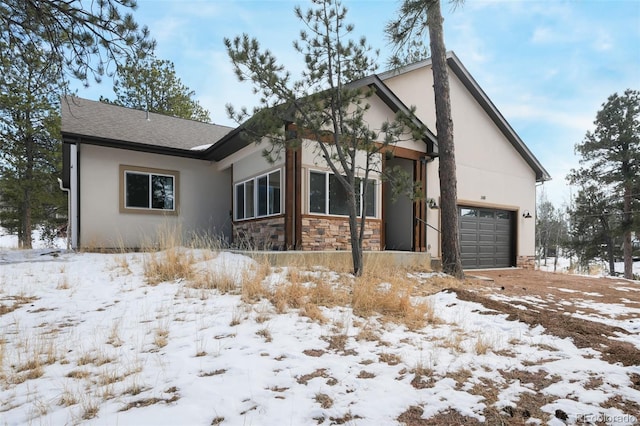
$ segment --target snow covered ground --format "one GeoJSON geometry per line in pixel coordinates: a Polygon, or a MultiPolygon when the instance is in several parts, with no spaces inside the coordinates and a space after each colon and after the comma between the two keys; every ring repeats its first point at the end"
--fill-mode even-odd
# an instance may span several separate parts
{"type": "MultiPolygon", "coordinates": [[[[538,268],[544,271],[567,273],[570,269],[571,263],[570,259],[559,256],[555,271],[554,270],[554,265],[555,257],[550,257],[546,259],[546,266],[543,258],[538,265],[538,268]]],[[[603,276],[608,275],[608,265],[603,262],[594,263],[591,273],[595,275],[599,275],[603,276]]],[[[615,271],[621,275],[624,271],[624,262],[615,262],[615,271]]],[[[640,261],[635,261],[633,264],[633,273],[640,276],[640,261]]]]}
{"type": "MultiPolygon", "coordinates": [[[[379,315],[359,316],[348,306],[318,307],[325,322],[304,314],[302,309],[287,309],[282,313],[269,300],[243,301],[243,289],[227,292],[193,286],[189,279],[181,278],[149,285],[144,271],[153,259],[149,253],[108,254],[78,253],[42,248],[29,251],[0,249],[0,425],[57,425],[74,424],[119,425],[321,425],[338,424],[369,425],[401,424],[400,415],[420,406],[422,419],[455,410],[466,419],[491,423],[491,413],[507,422],[559,425],[580,423],[637,424],[638,414],[640,367],[606,363],[594,349],[576,347],[571,341],[550,335],[540,326],[533,328],[486,309],[481,305],[457,299],[455,293],[443,292],[411,298],[413,303],[426,302],[434,320],[412,331],[400,322],[382,320],[379,315]],[[536,400],[540,410],[522,410],[526,401],[536,400]],[[614,401],[627,401],[623,408],[614,401]]],[[[185,249],[180,253],[193,259],[192,269],[214,277],[234,277],[236,283],[261,268],[255,261],[237,254],[185,249]]],[[[316,270],[303,275],[306,287],[323,280],[332,285],[350,277],[316,270]]],[[[285,284],[292,275],[288,267],[268,270],[263,284],[271,289],[285,284]]],[[[434,278],[431,273],[410,274],[418,289],[434,278]]],[[[640,335],[634,343],[640,349],[640,335]]]]}
{"type": "MultiPolygon", "coordinates": [[[[35,229],[32,234],[32,244],[34,249],[59,248],[66,248],[67,243],[65,238],[54,238],[53,241],[46,241],[43,237],[40,229],[35,229]]],[[[18,236],[14,234],[9,234],[4,228],[0,227],[0,250],[17,249],[19,245],[18,242],[18,236]]]]}

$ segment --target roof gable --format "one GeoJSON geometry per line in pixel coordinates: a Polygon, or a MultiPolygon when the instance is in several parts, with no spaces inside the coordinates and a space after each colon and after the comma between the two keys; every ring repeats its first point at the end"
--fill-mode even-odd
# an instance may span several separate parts
{"type": "MultiPolygon", "coordinates": [[[[423,140],[427,145],[427,155],[433,157],[438,155],[437,139],[433,132],[416,117],[410,110],[384,83],[376,74],[348,83],[347,88],[354,89],[369,87],[374,89],[374,95],[380,98],[390,109],[394,113],[401,112],[412,118],[413,123],[417,126],[425,129],[423,140]]],[[[218,161],[236,152],[250,144],[249,138],[243,137],[243,126],[240,126],[229,133],[214,145],[207,149],[205,155],[208,159],[218,161]]]]}
{"type": "MultiPolygon", "coordinates": [[[[537,181],[541,182],[550,180],[552,178],[539,161],[522,140],[471,75],[458,58],[453,52],[447,52],[447,63],[450,69],[462,83],[467,90],[481,107],[515,149],[535,173],[537,181]]],[[[379,75],[380,79],[383,80],[421,68],[426,67],[431,67],[431,59],[421,61],[411,64],[399,69],[388,71],[379,75]]]]}

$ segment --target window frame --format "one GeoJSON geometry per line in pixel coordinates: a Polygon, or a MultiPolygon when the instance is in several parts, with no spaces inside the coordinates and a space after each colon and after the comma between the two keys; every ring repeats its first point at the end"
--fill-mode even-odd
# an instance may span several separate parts
{"type": "Polygon", "coordinates": [[[161,169],[128,165],[119,165],[120,192],[119,197],[119,209],[120,213],[146,214],[159,215],[179,215],[180,171],[161,169]],[[149,207],[141,207],[127,206],[127,173],[139,175],[147,175],[149,179],[149,207]],[[173,209],[168,209],[154,208],[153,203],[152,176],[167,177],[173,178],[173,209]]]}
{"type": "MultiPolygon", "coordinates": [[[[283,197],[284,172],[282,168],[278,168],[244,180],[234,183],[233,188],[233,215],[234,221],[243,221],[278,216],[284,214],[283,197]],[[260,203],[261,197],[259,180],[266,179],[264,199],[266,211],[266,214],[260,214],[260,203]],[[238,203],[238,189],[241,185],[244,199],[242,203],[243,211],[242,218],[238,214],[238,207],[241,203],[238,203]],[[278,188],[278,203],[271,203],[272,188],[278,188]],[[279,174],[278,186],[271,186],[271,175],[279,174]],[[250,198],[247,189],[250,186],[252,194],[250,198]],[[249,206],[251,207],[250,212],[247,211],[249,206]]],[[[276,197],[273,197],[274,202],[276,197]]]]}
{"type": "MultiPolygon", "coordinates": [[[[336,176],[333,172],[329,170],[309,169],[307,176],[308,176],[307,193],[308,197],[307,202],[307,206],[309,214],[318,215],[340,217],[347,217],[349,214],[338,214],[330,212],[330,197],[331,193],[330,188],[330,176],[336,176]],[[325,187],[323,193],[325,198],[324,203],[325,207],[323,212],[312,211],[311,208],[312,204],[311,197],[311,174],[324,175],[324,181],[325,187]]],[[[368,193],[368,203],[372,201],[370,197],[373,192],[374,197],[372,206],[374,210],[373,215],[366,215],[366,219],[379,219],[378,192],[379,180],[370,177],[367,181],[373,185],[373,191],[368,193]]],[[[356,201],[359,207],[358,217],[362,217],[362,195],[366,180],[361,177],[356,177],[360,182],[360,186],[359,197],[356,201]]],[[[336,178],[335,181],[339,183],[336,178]]]]}

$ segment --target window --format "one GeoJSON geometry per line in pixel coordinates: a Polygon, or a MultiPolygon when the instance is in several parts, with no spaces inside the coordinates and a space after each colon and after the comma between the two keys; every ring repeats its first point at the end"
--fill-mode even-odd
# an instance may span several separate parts
{"type": "Polygon", "coordinates": [[[121,197],[120,208],[121,212],[134,213],[148,213],[177,214],[177,192],[179,172],[137,167],[133,166],[121,166],[120,167],[121,191],[121,197]]]}
{"type": "Polygon", "coordinates": [[[477,209],[465,208],[460,208],[460,214],[461,216],[470,217],[478,217],[478,213],[479,214],[477,209]]]}
{"type": "MultiPolygon", "coordinates": [[[[337,215],[348,215],[347,193],[338,179],[333,173],[327,172],[311,171],[309,177],[309,209],[310,213],[315,213],[337,215]]],[[[367,217],[376,217],[376,181],[369,179],[366,184],[367,196],[365,211],[367,217]]],[[[365,185],[363,185],[364,179],[356,178],[356,185],[358,192],[356,199],[358,215],[361,215],[361,201],[365,185]]]]}
{"type": "Polygon", "coordinates": [[[281,171],[277,170],[270,173],[236,184],[235,189],[235,219],[239,220],[276,215],[282,213],[281,202],[281,171]]]}

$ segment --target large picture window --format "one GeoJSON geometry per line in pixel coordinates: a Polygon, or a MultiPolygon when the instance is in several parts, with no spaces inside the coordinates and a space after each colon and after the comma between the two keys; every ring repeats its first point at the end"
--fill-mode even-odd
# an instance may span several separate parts
{"type": "MultiPolygon", "coordinates": [[[[329,172],[311,171],[309,177],[309,213],[313,213],[348,216],[347,193],[337,178],[333,173],[329,172]]],[[[367,196],[365,210],[366,217],[376,217],[376,181],[368,179],[366,184],[367,196]]],[[[358,215],[362,215],[361,206],[361,201],[365,187],[364,183],[364,179],[356,178],[356,186],[358,193],[356,199],[358,215]]]]}
{"type": "Polygon", "coordinates": [[[121,192],[121,198],[120,207],[122,212],[149,213],[171,213],[175,214],[177,211],[177,192],[179,172],[145,168],[132,166],[120,166],[121,192]]]}
{"type": "Polygon", "coordinates": [[[281,188],[282,179],[280,169],[266,174],[235,184],[235,204],[234,202],[235,219],[240,220],[277,215],[282,213],[281,188]]]}

